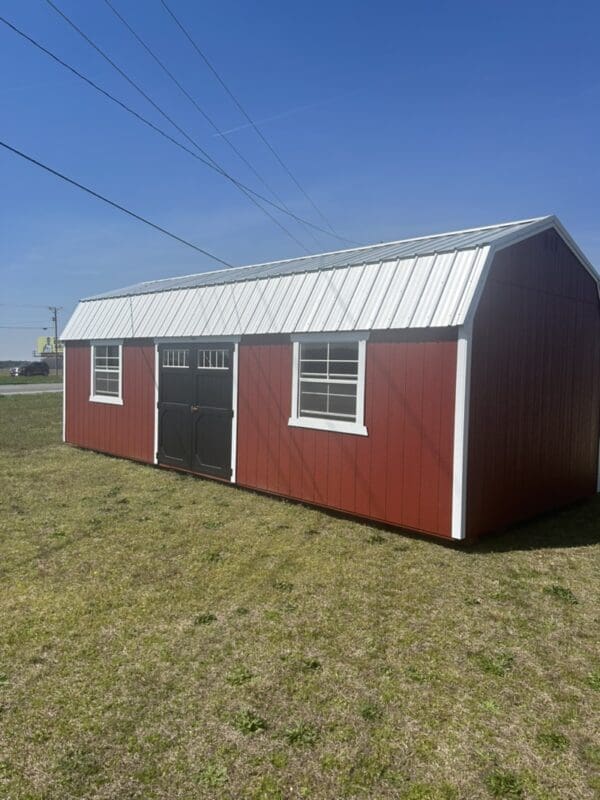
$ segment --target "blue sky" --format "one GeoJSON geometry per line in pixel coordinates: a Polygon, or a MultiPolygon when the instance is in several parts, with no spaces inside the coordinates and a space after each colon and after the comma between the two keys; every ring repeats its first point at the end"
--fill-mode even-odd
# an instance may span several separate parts
{"type": "MultiPolygon", "coordinates": [[[[600,52],[597,46],[600,11],[597,2],[407,3],[309,2],[299,3],[168,0],[173,8],[256,121],[326,216],[342,235],[366,243],[553,213],[558,214],[594,264],[600,264],[600,52]]],[[[295,256],[304,252],[230,184],[154,134],[0,24],[0,138],[236,265],[295,256]]],[[[49,323],[45,310],[21,308],[23,304],[63,306],[63,322],[79,298],[133,282],[215,268],[215,264],[1,150],[0,237],[0,325],[49,323]]],[[[229,137],[294,211],[319,222],[311,208],[241,115],[156,0],[113,0],[114,4],[223,130],[234,129],[229,137]]],[[[152,61],[101,0],[55,2],[233,175],[260,191],[265,189],[152,61]]],[[[169,125],[42,0],[4,0],[2,15],[163,128],[169,125]]],[[[39,331],[0,329],[0,358],[27,358],[39,331]]],[[[320,246],[302,228],[280,216],[281,221],[314,253],[346,246],[319,234],[320,246]]]]}

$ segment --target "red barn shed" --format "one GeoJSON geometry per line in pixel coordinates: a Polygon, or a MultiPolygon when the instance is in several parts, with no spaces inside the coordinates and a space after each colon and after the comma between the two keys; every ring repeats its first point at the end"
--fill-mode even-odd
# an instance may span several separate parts
{"type": "Polygon", "coordinates": [[[597,273],[556,218],[547,217],[269,263],[144,283],[81,301],[65,329],[64,440],[74,445],[193,473],[449,539],[464,540],[591,495],[598,489],[600,414],[600,317],[597,273]]]}

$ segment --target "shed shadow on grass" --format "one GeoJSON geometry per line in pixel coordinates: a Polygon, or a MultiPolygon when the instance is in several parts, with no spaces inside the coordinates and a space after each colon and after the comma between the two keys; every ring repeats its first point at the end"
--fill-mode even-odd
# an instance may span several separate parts
{"type": "MultiPolygon", "coordinates": [[[[428,541],[442,547],[474,555],[486,553],[551,549],[578,548],[600,544],[600,494],[573,504],[540,514],[532,518],[484,535],[477,541],[470,543],[439,536],[426,532],[404,528],[328,507],[258,489],[222,482],[233,491],[242,491],[272,500],[320,512],[329,517],[367,526],[377,530],[387,532],[409,540],[428,541]]],[[[198,475],[192,476],[201,480],[214,480],[198,475]]]]}
{"type": "MultiPolygon", "coordinates": [[[[600,544],[600,494],[588,499],[538,515],[530,519],[484,535],[477,542],[469,543],[438,536],[422,531],[410,530],[339,510],[249,487],[233,484],[217,479],[218,483],[234,491],[240,491],[319,512],[329,517],[365,525],[374,529],[394,534],[405,539],[421,541],[427,540],[440,546],[474,555],[490,553],[552,549],[578,548],[600,544]]],[[[215,482],[214,478],[168,467],[171,473],[197,480],[215,482]]],[[[121,456],[99,453],[106,457],[122,460],[121,456]]],[[[163,469],[165,465],[143,465],[155,469],[163,469]]]]}
{"type": "Polygon", "coordinates": [[[580,502],[542,514],[531,519],[483,536],[478,542],[467,546],[465,550],[474,554],[545,549],[558,549],[588,547],[600,544],[600,495],[580,502]]]}

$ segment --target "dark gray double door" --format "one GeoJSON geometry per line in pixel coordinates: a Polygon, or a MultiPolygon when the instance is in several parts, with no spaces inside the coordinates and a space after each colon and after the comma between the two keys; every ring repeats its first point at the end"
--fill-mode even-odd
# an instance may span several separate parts
{"type": "Polygon", "coordinates": [[[230,343],[193,344],[187,343],[169,344],[159,346],[158,458],[159,463],[203,474],[229,479],[231,475],[231,460],[233,409],[233,363],[234,345],[230,343]]]}

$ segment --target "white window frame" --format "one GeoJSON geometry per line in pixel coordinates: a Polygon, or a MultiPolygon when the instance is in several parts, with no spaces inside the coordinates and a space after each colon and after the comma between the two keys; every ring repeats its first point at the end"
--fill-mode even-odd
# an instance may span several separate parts
{"type": "Polygon", "coordinates": [[[365,436],[369,434],[364,422],[364,406],[366,363],[366,344],[369,334],[360,332],[334,333],[305,334],[292,336],[292,386],[291,415],[288,422],[288,426],[365,436]],[[312,417],[299,415],[300,353],[300,344],[305,343],[320,344],[333,343],[350,342],[358,344],[358,362],[356,408],[356,418],[355,422],[312,417]]]}
{"type": "Polygon", "coordinates": [[[90,395],[89,402],[117,405],[123,405],[122,388],[123,362],[123,344],[122,340],[100,340],[90,342],[90,395]],[[119,384],[119,391],[118,396],[110,395],[100,395],[95,393],[95,349],[99,346],[118,346],[119,350],[119,370],[118,374],[119,384]]]}

